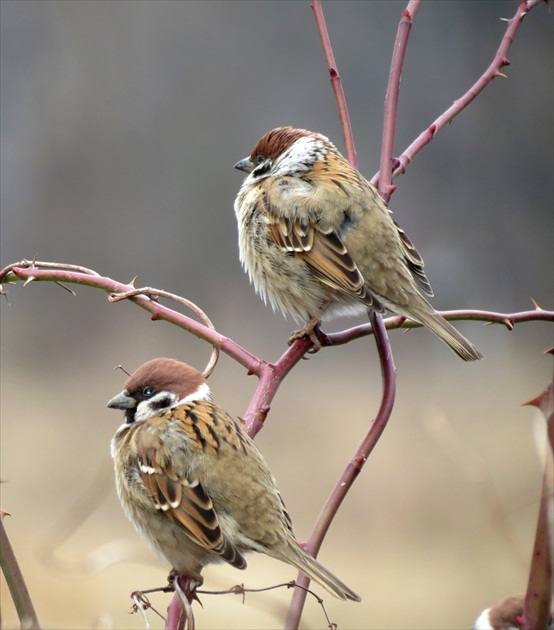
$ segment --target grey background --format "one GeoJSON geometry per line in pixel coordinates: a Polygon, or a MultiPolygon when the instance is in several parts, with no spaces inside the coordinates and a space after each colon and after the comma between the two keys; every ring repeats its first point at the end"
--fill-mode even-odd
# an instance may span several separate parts
{"type": "MultiPolygon", "coordinates": [[[[149,285],[178,293],[199,304],[222,332],[265,360],[277,360],[294,325],[263,306],[239,266],[233,201],[243,176],[232,168],[267,130],[286,123],[323,132],[343,149],[336,108],[315,23],[308,2],[1,2],[1,266],[38,254],[39,259],[81,264],[125,283],[138,274],[137,286],[149,285]]],[[[551,359],[541,355],[552,343],[552,324],[528,323],[513,330],[460,322],[459,327],[487,356],[480,364],[465,365],[427,332],[390,333],[399,374],[397,406],[389,427],[333,525],[319,558],[365,599],[360,606],[326,600],[332,620],[345,628],[467,628],[482,608],[525,587],[535,525],[541,473],[534,437],[542,426],[535,413],[519,405],[543,389],[551,373],[551,359]]],[[[125,380],[112,366],[122,364],[130,371],[153,356],[174,356],[202,368],[208,357],[207,345],[128,304],[109,305],[103,293],[82,287],[75,298],[51,283],[9,287],[11,307],[2,300],[2,507],[13,514],[7,525],[45,627],[143,627],[140,617],[128,617],[130,591],[163,584],[167,568],[144,547],[123,515],[113,492],[107,446],[120,419],[104,405],[125,380]],[[124,562],[93,572],[79,562],[110,540],[118,550],[127,549],[121,541],[134,545],[124,562]],[[66,513],[91,487],[100,504],[86,503],[93,514],[78,528],[66,513]],[[69,522],[72,535],[46,559],[61,522],[69,522]],[[106,492],[96,478],[106,470],[106,492]]],[[[425,258],[437,308],[477,308],[511,313],[532,308],[530,297],[552,309],[552,15],[541,5],[527,16],[508,55],[512,65],[415,159],[401,179],[390,206],[425,258]]],[[[282,385],[258,443],[275,473],[301,539],[307,537],[325,499],[369,425],[379,403],[380,379],[372,340],[362,340],[303,361],[282,385]]],[[[491,62],[516,1],[424,2],[413,26],[402,80],[396,147],[397,153],[469,87],[491,62]]],[[[405,2],[325,2],[324,9],[351,115],[361,171],[370,178],[378,168],[383,103],[395,33],[405,2]]],[[[279,627],[290,595],[276,591],[246,598],[205,596],[196,618],[200,627],[279,627]]],[[[294,572],[267,558],[251,558],[245,574],[222,566],[206,570],[206,588],[224,588],[240,581],[254,588],[293,578],[294,572]]],[[[210,382],[219,403],[236,415],[244,412],[256,383],[224,356],[210,382]]],[[[324,618],[315,603],[308,604],[304,627],[324,627],[324,618]]],[[[16,621],[4,584],[2,602],[7,628],[16,621]]],[[[333,331],[356,321],[331,323],[333,331]]],[[[163,612],[168,596],[155,600],[163,612]]]]}

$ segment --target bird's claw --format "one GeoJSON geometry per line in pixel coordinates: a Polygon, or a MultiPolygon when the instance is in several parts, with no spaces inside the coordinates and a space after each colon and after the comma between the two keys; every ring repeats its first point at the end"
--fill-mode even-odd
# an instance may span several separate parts
{"type": "Polygon", "coordinates": [[[312,347],[308,351],[309,354],[314,354],[320,350],[322,346],[321,342],[318,336],[319,330],[319,319],[314,317],[310,319],[308,323],[302,328],[293,332],[288,341],[289,346],[299,339],[304,337],[308,337],[312,343],[312,347]]]}

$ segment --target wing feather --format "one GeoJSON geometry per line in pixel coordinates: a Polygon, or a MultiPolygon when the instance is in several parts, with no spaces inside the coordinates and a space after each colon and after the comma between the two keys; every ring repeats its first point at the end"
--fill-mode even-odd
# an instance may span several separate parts
{"type": "Polygon", "coordinates": [[[405,256],[405,260],[415,281],[424,292],[430,296],[433,296],[433,290],[427,277],[424,270],[424,262],[421,256],[403,229],[393,220],[393,222],[400,237],[403,247],[405,256]]]}
{"type": "Polygon", "coordinates": [[[156,460],[156,451],[152,448],[141,449],[138,442],[137,447],[140,455],[139,464],[140,475],[146,489],[151,498],[155,508],[177,523],[191,540],[200,546],[219,555],[226,561],[238,568],[243,568],[247,565],[244,557],[224,535],[212,502],[199,481],[194,475],[178,478],[169,462],[156,460]]]}
{"type": "Polygon", "coordinates": [[[324,233],[315,226],[311,225],[303,225],[288,218],[281,217],[274,222],[269,224],[269,233],[274,243],[279,247],[293,253],[304,261],[321,281],[334,289],[349,295],[377,311],[384,312],[384,308],[375,297],[370,293],[365,284],[364,279],[357,266],[337,232],[324,233]]]}

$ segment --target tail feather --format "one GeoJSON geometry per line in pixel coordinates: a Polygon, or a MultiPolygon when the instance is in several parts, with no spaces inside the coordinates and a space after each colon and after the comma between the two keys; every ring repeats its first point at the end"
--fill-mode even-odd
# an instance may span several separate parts
{"type": "Polygon", "coordinates": [[[329,592],[339,599],[361,602],[361,598],[345,584],[324,567],[315,559],[310,555],[299,545],[292,547],[288,547],[291,553],[287,555],[286,562],[292,564],[298,569],[317,582],[329,592]]]}
{"type": "Polygon", "coordinates": [[[418,309],[414,309],[408,316],[425,326],[435,334],[459,356],[466,361],[475,361],[484,357],[475,346],[468,340],[453,326],[439,314],[433,311],[428,312],[418,309]]]}

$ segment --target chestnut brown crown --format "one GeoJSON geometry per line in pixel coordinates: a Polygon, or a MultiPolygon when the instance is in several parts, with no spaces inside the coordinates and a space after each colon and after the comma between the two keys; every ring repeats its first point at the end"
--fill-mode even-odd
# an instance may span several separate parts
{"type": "Polygon", "coordinates": [[[169,358],[158,358],[145,363],[134,372],[126,382],[122,392],[107,403],[109,408],[124,410],[127,424],[145,420],[163,413],[181,403],[194,400],[211,400],[211,392],[204,376],[191,366],[169,358]]]}
{"type": "Polygon", "coordinates": [[[181,399],[194,393],[207,381],[195,368],[176,360],[169,358],[157,358],[147,362],[137,369],[128,379],[125,384],[124,389],[127,393],[135,398],[140,395],[148,388],[154,388],[154,392],[167,391],[175,393],[181,399]]]}
{"type": "Polygon", "coordinates": [[[318,137],[325,141],[328,140],[319,134],[303,129],[297,129],[289,126],[276,128],[265,134],[258,142],[255,146],[250,156],[251,160],[254,162],[261,156],[267,159],[275,160],[296,142],[299,138],[306,137],[318,137]]]}

